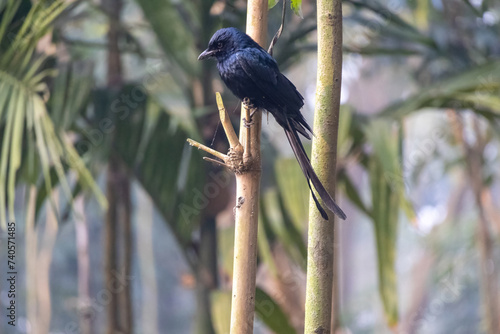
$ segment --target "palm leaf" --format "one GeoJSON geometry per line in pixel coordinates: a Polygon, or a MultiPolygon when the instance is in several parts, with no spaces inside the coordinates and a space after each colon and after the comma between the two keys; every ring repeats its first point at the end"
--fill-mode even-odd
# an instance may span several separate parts
{"type": "MultiPolygon", "coordinates": [[[[198,225],[199,218],[204,208],[203,198],[203,161],[197,151],[192,150],[185,141],[187,134],[181,127],[175,125],[171,116],[159,107],[157,102],[149,95],[145,100],[129,113],[123,120],[111,113],[102,115],[102,117],[112,117],[114,126],[115,146],[110,149],[121,158],[149,194],[171,228],[181,245],[188,243],[191,239],[192,230],[198,225]]],[[[131,89],[136,89],[136,85],[127,85],[119,94],[131,94],[131,89]]],[[[107,92],[109,96],[108,101],[113,101],[114,92],[107,92]]],[[[102,110],[109,112],[108,104],[103,104],[102,110]]]]}
{"type": "MultiPolygon", "coordinates": [[[[137,0],[149,22],[152,28],[155,32],[159,42],[169,59],[177,66],[181,67],[184,72],[193,75],[196,73],[200,66],[196,63],[197,56],[194,45],[193,36],[188,30],[186,25],[182,22],[180,13],[177,11],[173,1],[169,0],[137,0]]],[[[190,23],[195,25],[195,22],[190,23]]]]}
{"type": "Polygon", "coordinates": [[[373,145],[373,155],[369,157],[368,164],[372,203],[372,210],[363,210],[373,219],[377,248],[379,283],[379,290],[383,304],[385,316],[390,327],[395,327],[398,322],[397,276],[395,269],[397,233],[398,227],[398,216],[400,208],[403,208],[410,218],[414,218],[414,212],[405,195],[405,185],[401,165],[402,158],[401,143],[401,134],[391,123],[380,120],[375,120],[365,127],[367,141],[373,145]]]}
{"type": "Polygon", "coordinates": [[[256,289],[255,304],[255,310],[256,316],[264,322],[269,329],[278,334],[291,334],[296,333],[295,329],[291,325],[286,315],[275,301],[265,292],[259,288],[256,289]]]}
{"type": "MultiPolygon", "coordinates": [[[[278,334],[292,334],[297,332],[295,330],[291,325],[286,315],[275,301],[265,292],[261,288],[256,288],[255,305],[255,314],[269,329],[278,334]]],[[[218,334],[224,334],[229,333],[230,327],[231,301],[231,292],[218,290],[211,293],[212,317],[212,321],[214,325],[215,332],[218,334]]]]}
{"type": "Polygon", "coordinates": [[[309,193],[307,183],[295,158],[281,158],[275,161],[275,174],[280,193],[283,199],[284,206],[288,211],[295,226],[300,232],[305,232],[308,210],[309,193]]]}
{"type": "Polygon", "coordinates": [[[34,50],[39,39],[49,32],[55,19],[62,13],[67,6],[63,1],[39,1],[33,6],[24,20],[22,25],[12,41],[5,41],[6,36],[3,22],[11,21],[18,6],[15,1],[9,1],[6,5],[0,30],[0,45],[6,45],[7,49],[0,55],[0,85],[2,89],[0,96],[0,126],[4,130],[1,138],[2,150],[0,165],[0,189],[7,189],[7,197],[2,190],[0,197],[0,224],[5,227],[6,211],[5,202],[9,210],[9,219],[14,220],[14,197],[16,181],[16,177],[22,165],[23,150],[30,152],[35,152],[40,163],[47,193],[51,191],[50,171],[53,167],[66,194],[71,198],[71,192],[65,174],[63,162],[67,163],[69,167],[75,170],[84,184],[93,190],[101,204],[105,205],[105,199],[95,184],[80,158],[69,142],[59,133],[55,131],[54,125],[48,114],[45,101],[48,97],[48,88],[45,83],[48,78],[55,75],[55,70],[51,68],[43,68],[45,57],[35,55],[34,50]]]}
{"type": "Polygon", "coordinates": [[[443,108],[464,109],[469,108],[481,114],[483,110],[487,110],[495,115],[500,116],[500,108],[498,96],[500,92],[500,61],[497,60],[488,62],[482,65],[454,75],[449,78],[433,84],[422,90],[404,101],[393,104],[381,112],[381,116],[396,117],[402,117],[410,113],[426,108],[443,108]]]}

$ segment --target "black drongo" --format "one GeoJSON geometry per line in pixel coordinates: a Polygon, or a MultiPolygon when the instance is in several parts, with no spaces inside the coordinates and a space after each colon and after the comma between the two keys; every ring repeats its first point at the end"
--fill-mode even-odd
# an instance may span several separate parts
{"type": "Polygon", "coordinates": [[[198,58],[200,60],[208,58],[216,58],[219,72],[222,79],[229,89],[241,100],[247,98],[254,107],[264,109],[271,113],[284,130],[301,168],[305,176],[317,207],[323,218],[328,219],[326,212],[321,206],[314,194],[311,187],[311,182],[326,206],[340,218],[345,220],[346,216],[326,190],[318,178],[312,167],[309,159],[299,138],[298,133],[311,140],[312,131],[300,111],[304,103],[303,98],[296,88],[280,71],[274,58],[246,34],[234,28],[225,28],[217,31],[210,40],[208,47],[198,58]]]}

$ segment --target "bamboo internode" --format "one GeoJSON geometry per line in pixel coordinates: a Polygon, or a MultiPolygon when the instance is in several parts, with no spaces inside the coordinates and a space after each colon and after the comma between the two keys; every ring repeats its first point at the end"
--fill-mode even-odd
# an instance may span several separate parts
{"type": "MultiPolygon", "coordinates": [[[[316,135],[313,139],[313,143],[311,159],[312,166],[330,194],[335,195],[335,187],[338,123],[340,104],[340,97],[342,62],[342,5],[340,0],[317,0],[318,44],[318,60],[316,98],[316,106],[313,131],[316,135]]],[[[331,222],[335,219],[334,215],[330,215],[330,221],[324,220],[319,213],[314,202],[311,197],[309,215],[307,276],[305,316],[305,333],[331,333],[333,282],[337,279],[334,275],[334,226],[331,222]]]]}

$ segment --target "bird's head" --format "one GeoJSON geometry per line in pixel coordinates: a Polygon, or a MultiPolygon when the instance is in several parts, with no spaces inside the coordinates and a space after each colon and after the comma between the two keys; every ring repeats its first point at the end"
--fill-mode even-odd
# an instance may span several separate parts
{"type": "Polygon", "coordinates": [[[221,60],[234,52],[247,47],[253,47],[258,46],[249,36],[235,28],[224,28],[217,31],[212,37],[209,43],[208,48],[199,55],[198,60],[208,59],[211,58],[216,58],[217,60],[221,60]]]}

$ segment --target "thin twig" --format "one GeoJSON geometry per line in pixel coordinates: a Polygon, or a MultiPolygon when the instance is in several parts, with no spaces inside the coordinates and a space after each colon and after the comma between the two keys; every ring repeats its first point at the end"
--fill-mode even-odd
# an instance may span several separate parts
{"type": "Polygon", "coordinates": [[[284,27],[286,10],[286,0],[283,0],[282,18],[280,27],[273,38],[273,39],[268,49],[268,53],[271,55],[273,54],[273,50],[274,46],[280,37],[283,31],[284,27]]]}
{"type": "Polygon", "coordinates": [[[193,140],[188,138],[187,140],[190,145],[202,150],[220,159],[225,161],[228,157],[224,154],[217,151],[204,145],[193,140]]]}
{"type": "Polygon", "coordinates": [[[239,140],[232,125],[228,114],[224,106],[221,96],[218,91],[216,94],[216,100],[219,111],[219,116],[230,145],[230,147],[239,150],[243,150],[243,148],[239,141],[239,140]]]}

